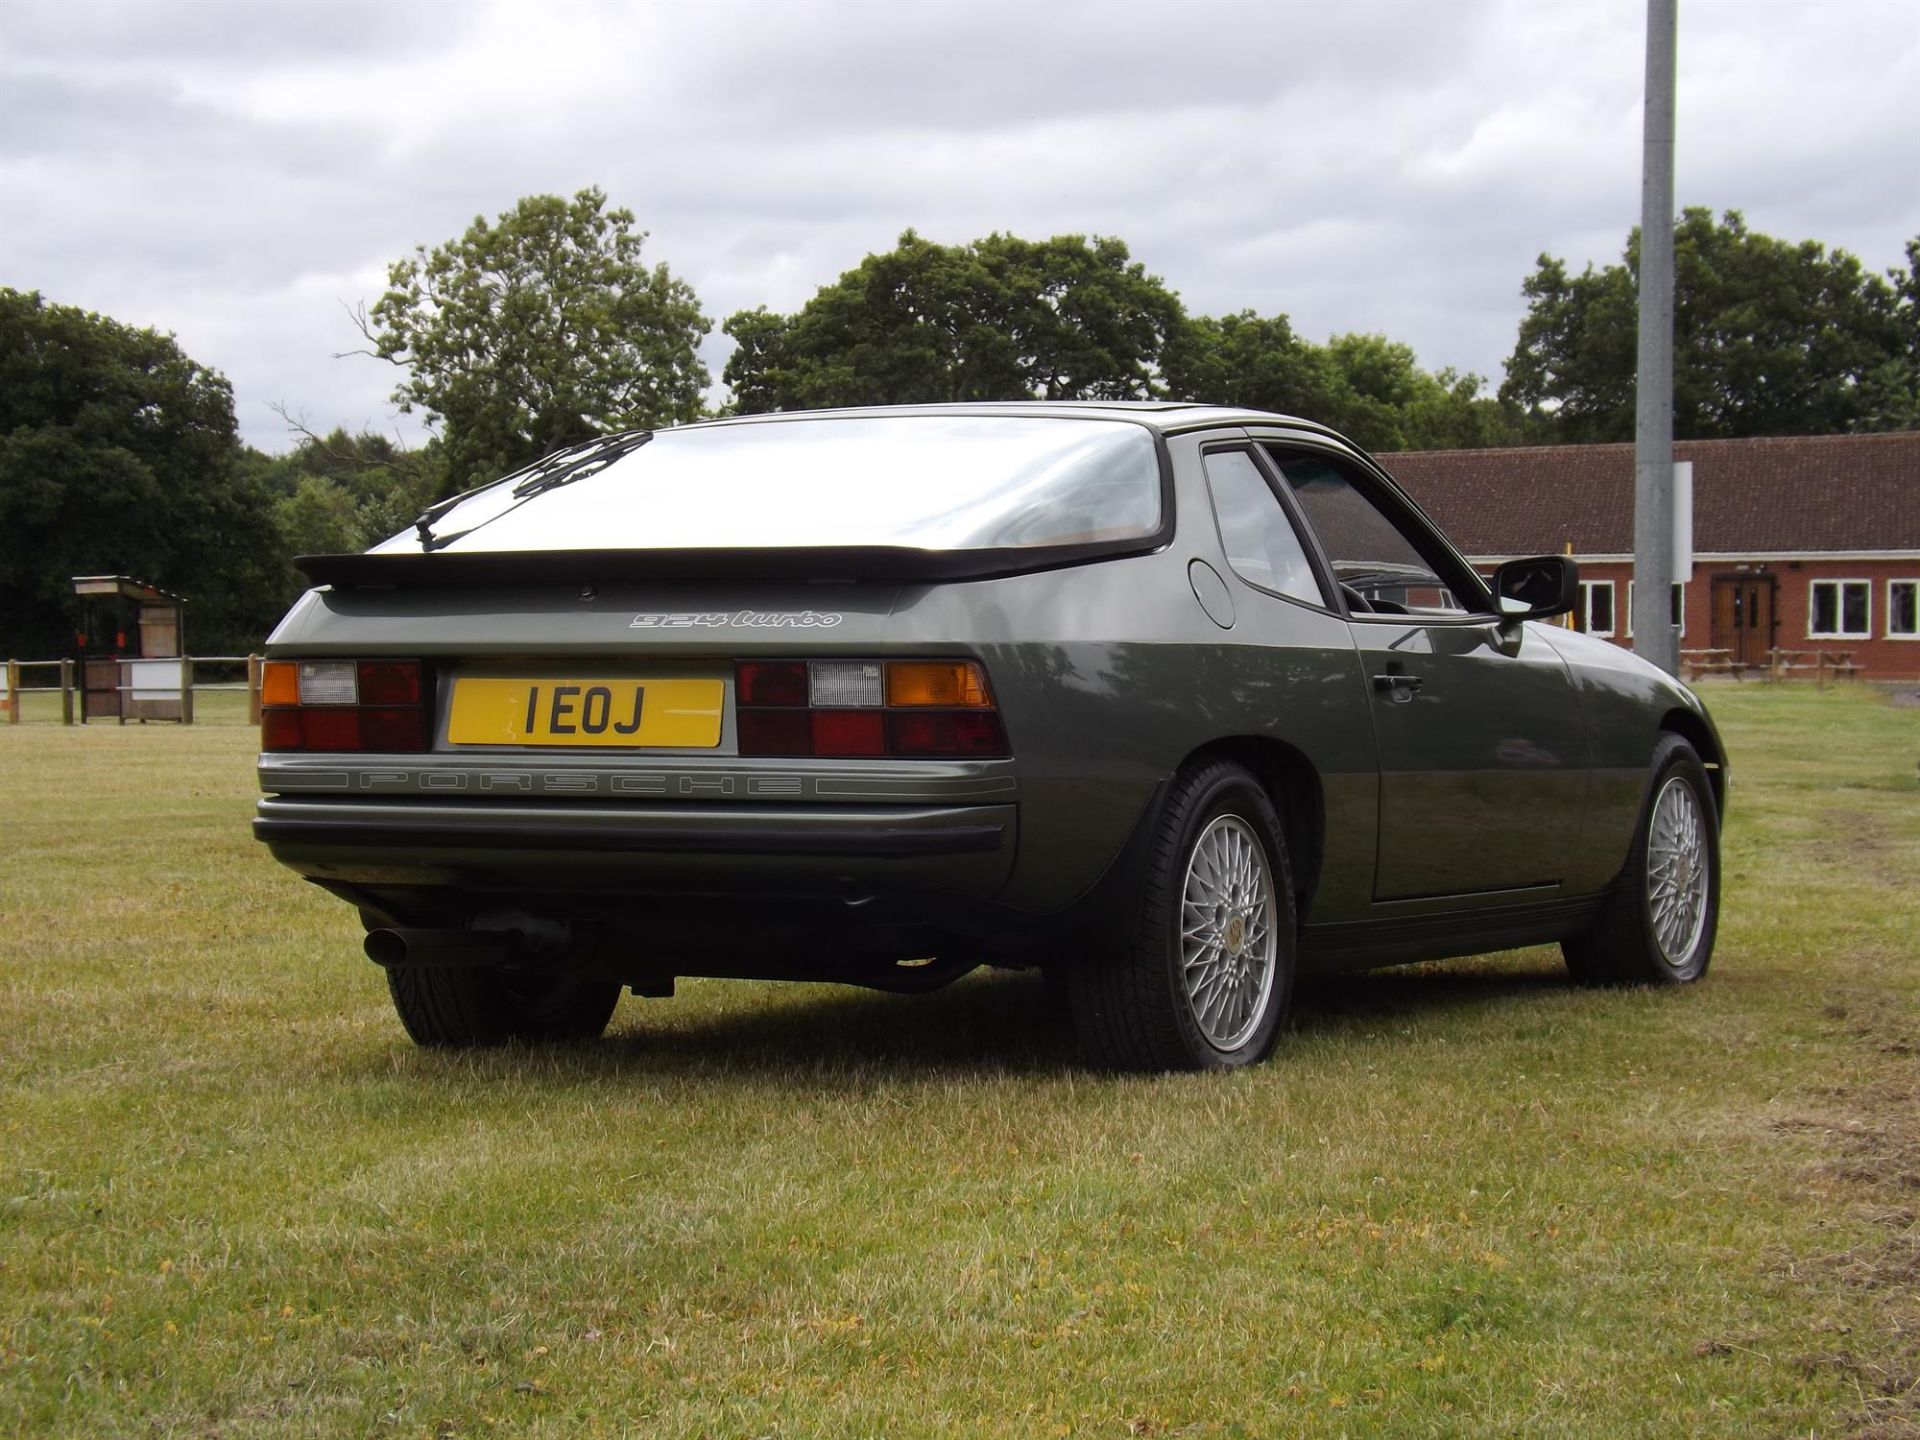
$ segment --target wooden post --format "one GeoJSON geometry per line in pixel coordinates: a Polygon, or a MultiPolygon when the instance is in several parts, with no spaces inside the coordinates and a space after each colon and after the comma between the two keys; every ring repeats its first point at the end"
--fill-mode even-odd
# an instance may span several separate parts
{"type": "Polygon", "coordinates": [[[74,662],[70,659],[61,659],[59,668],[62,709],[62,723],[67,726],[74,725],[74,662]]]}
{"type": "Polygon", "coordinates": [[[6,663],[7,697],[10,724],[21,724],[20,666],[16,660],[9,659],[6,663]]]}
{"type": "Polygon", "coordinates": [[[193,723],[193,685],[194,663],[191,657],[183,654],[180,658],[180,697],[181,715],[180,724],[189,725],[193,723]]]}
{"type": "Polygon", "coordinates": [[[256,726],[260,723],[261,715],[262,656],[250,653],[247,657],[247,689],[249,721],[256,726]]]}

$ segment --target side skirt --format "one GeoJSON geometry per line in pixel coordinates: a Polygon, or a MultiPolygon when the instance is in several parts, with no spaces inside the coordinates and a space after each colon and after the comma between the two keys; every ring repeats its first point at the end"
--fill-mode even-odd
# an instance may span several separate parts
{"type": "Polygon", "coordinates": [[[1416,914],[1377,915],[1362,921],[1303,926],[1300,962],[1302,973],[1333,973],[1469,955],[1556,942],[1591,927],[1606,896],[1602,895],[1547,899],[1416,914]]]}

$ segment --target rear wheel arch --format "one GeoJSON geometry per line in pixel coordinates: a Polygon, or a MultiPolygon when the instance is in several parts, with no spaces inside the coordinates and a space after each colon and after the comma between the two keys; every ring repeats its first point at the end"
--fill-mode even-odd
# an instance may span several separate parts
{"type": "Polygon", "coordinates": [[[1319,774],[1309,759],[1300,751],[1282,741],[1262,736],[1234,736],[1212,741],[1189,754],[1177,769],[1183,771],[1216,759],[1238,764],[1256,776],[1278,815],[1289,856],[1297,916],[1304,916],[1317,885],[1324,841],[1324,798],[1319,774]]]}
{"type": "Polygon", "coordinates": [[[1155,1071],[1236,1068],[1265,1060],[1284,1026],[1297,958],[1297,927],[1283,826],[1262,781],[1246,765],[1203,750],[1173,777],[1156,819],[1138,905],[1113,946],[1064,972],[1069,1008],[1088,1059],[1101,1068],[1155,1071]]]}

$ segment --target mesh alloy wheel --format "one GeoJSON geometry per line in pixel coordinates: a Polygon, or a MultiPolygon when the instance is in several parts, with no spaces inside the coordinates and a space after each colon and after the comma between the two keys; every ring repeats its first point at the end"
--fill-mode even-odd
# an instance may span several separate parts
{"type": "Polygon", "coordinates": [[[1646,852],[1648,902],[1653,935],[1666,962],[1676,968],[1684,967],[1694,954],[1704,926],[1710,876],[1702,815],[1692,787],[1683,776],[1668,777],[1653,807],[1646,852]]]}
{"type": "Polygon", "coordinates": [[[1261,1021],[1277,973],[1273,882],[1259,838],[1244,818],[1225,813],[1213,819],[1195,840],[1187,861],[1180,913],[1183,991],[1193,1019],[1208,1042],[1224,1053],[1245,1045],[1261,1021]]]}

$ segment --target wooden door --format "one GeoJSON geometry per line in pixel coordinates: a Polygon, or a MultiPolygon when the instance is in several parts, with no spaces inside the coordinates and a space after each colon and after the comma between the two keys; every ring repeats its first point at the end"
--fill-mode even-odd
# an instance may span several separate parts
{"type": "Polygon", "coordinates": [[[121,666],[117,659],[85,658],[82,665],[82,724],[89,719],[122,716],[122,695],[120,690],[121,666]]]}
{"type": "Polygon", "coordinates": [[[1774,580],[1769,576],[1731,576],[1715,578],[1712,590],[1712,647],[1729,651],[1734,662],[1745,666],[1762,667],[1768,664],[1774,641],[1774,580]]]}

